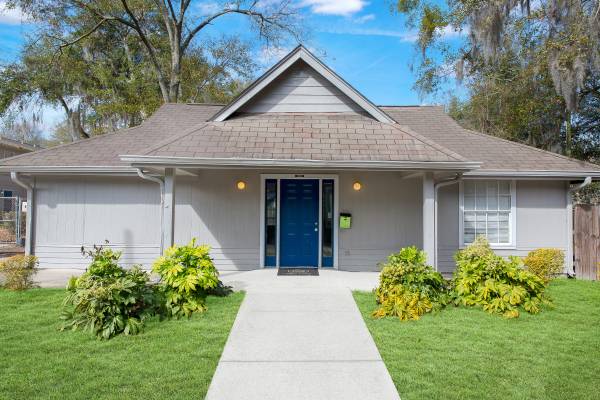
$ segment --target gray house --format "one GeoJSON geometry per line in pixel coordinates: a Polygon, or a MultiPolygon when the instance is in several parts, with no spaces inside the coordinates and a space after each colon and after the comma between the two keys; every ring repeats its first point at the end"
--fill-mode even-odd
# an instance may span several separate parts
{"type": "Polygon", "coordinates": [[[227,105],[197,104],[166,104],[138,127],[16,157],[1,162],[0,171],[10,172],[14,182],[27,188],[29,204],[27,250],[38,257],[43,268],[85,268],[78,248],[109,240],[112,247],[122,250],[124,263],[149,265],[169,245],[188,242],[193,236],[210,245],[217,266],[223,270],[244,270],[282,266],[305,266],[357,271],[376,270],[378,263],[403,246],[416,245],[427,251],[429,262],[445,273],[454,270],[453,252],[484,234],[500,255],[523,255],[539,246],[565,249],[568,270],[572,268],[572,220],[570,190],[600,177],[600,167],[461,128],[439,107],[376,106],[300,45],[227,105]]]}

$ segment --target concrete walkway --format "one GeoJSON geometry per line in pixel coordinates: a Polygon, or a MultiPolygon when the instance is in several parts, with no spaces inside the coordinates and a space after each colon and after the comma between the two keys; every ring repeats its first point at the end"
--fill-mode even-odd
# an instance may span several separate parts
{"type": "Polygon", "coordinates": [[[353,273],[334,271],[322,271],[320,277],[292,276],[278,277],[275,270],[259,270],[242,273],[222,273],[222,281],[247,292],[227,342],[207,395],[208,400],[262,399],[312,399],[362,399],[399,399],[396,389],[351,295],[352,289],[371,290],[377,283],[377,273],[353,273]]]}

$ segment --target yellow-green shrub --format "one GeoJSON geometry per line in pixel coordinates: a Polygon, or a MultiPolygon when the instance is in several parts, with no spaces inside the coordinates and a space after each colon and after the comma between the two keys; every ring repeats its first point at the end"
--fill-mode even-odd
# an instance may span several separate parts
{"type": "Polygon", "coordinates": [[[458,303],[467,306],[482,306],[485,311],[492,313],[498,313],[507,318],[517,318],[520,309],[533,314],[541,312],[541,305],[549,302],[544,296],[545,285],[543,280],[536,275],[522,268],[522,260],[517,257],[511,257],[507,260],[495,254],[491,249],[487,240],[483,237],[478,237],[473,244],[455,254],[455,258],[457,266],[453,279],[454,295],[458,303]]]}
{"type": "Polygon", "coordinates": [[[419,319],[424,314],[443,307],[449,302],[446,282],[440,274],[427,265],[425,253],[413,246],[401,249],[399,253],[391,254],[384,265],[380,275],[380,284],[376,291],[377,301],[380,306],[373,314],[374,317],[380,318],[393,315],[403,321],[419,319]]]}
{"type": "Polygon", "coordinates": [[[210,246],[197,246],[195,237],[187,245],[171,247],[165,251],[165,255],[159,258],[153,265],[153,271],[161,276],[161,281],[159,288],[165,298],[167,312],[171,316],[178,317],[182,315],[189,317],[195,312],[202,312],[206,311],[205,299],[210,292],[220,286],[219,274],[209,254],[210,246]]]}
{"type": "Polygon", "coordinates": [[[554,276],[562,272],[564,267],[564,262],[565,256],[562,250],[551,248],[541,248],[529,252],[527,256],[524,260],[524,263],[527,269],[547,282],[554,276]]]}
{"type": "Polygon", "coordinates": [[[14,290],[25,290],[36,286],[33,279],[33,277],[37,271],[38,260],[35,256],[17,255],[16,256],[10,257],[0,262],[0,274],[2,274],[4,282],[3,286],[7,289],[14,290]]]}

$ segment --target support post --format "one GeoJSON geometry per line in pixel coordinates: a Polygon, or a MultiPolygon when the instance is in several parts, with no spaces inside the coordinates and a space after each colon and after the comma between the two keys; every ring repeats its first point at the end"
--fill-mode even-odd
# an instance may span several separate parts
{"type": "Polygon", "coordinates": [[[427,171],[423,176],[423,214],[422,218],[423,226],[423,249],[427,255],[427,264],[433,266],[435,261],[435,200],[435,191],[433,173],[427,171]]]}
{"type": "Polygon", "coordinates": [[[163,216],[163,251],[174,244],[174,223],[175,201],[176,172],[174,168],[166,168],[164,178],[164,193],[163,216]]]}

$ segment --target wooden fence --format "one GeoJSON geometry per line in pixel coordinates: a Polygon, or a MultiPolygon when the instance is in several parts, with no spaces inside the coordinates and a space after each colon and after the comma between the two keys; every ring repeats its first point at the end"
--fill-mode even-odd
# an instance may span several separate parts
{"type": "Polygon", "coordinates": [[[574,208],[574,244],[575,272],[577,277],[583,279],[600,279],[600,205],[576,205],[574,208]]]}

